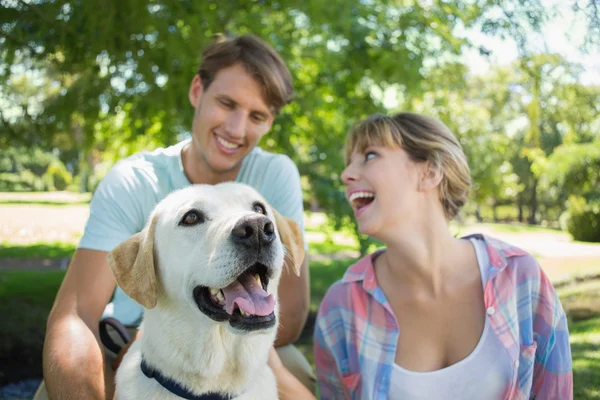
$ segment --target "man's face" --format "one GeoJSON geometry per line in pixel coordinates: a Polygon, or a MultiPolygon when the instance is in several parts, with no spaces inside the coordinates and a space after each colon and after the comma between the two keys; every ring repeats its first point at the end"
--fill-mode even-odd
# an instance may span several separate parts
{"type": "Polygon", "coordinates": [[[273,112],[264,99],[263,91],[259,83],[246,71],[242,65],[237,64],[220,70],[208,88],[204,89],[199,76],[195,76],[189,89],[189,99],[195,110],[192,128],[192,138],[194,158],[204,165],[199,166],[215,174],[236,172],[245,156],[253,149],[264,135],[270,130],[274,117],[273,112]]]}

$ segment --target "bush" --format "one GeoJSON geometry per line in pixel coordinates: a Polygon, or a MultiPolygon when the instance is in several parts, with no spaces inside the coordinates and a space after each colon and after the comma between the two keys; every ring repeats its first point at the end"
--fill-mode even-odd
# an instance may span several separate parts
{"type": "Polygon", "coordinates": [[[72,181],[72,176],[62,162],[55,156],[51,153],[36,148],[31,149],[12,147],[3,152],[0,152],[0,191],[11,192],[46,191],[61,190],[65,190],[72,181]]]}
{"type": "Polygon", "coordinates": [[[572,235],[575,240],[590,242],[600,242],[600,206],[597,204],[587,204],[585,200],[581,197],[575,196],[571,196],[568,201],[569,205],[565,216],[561,219],[567,231],[572,235]]]}
{"type": "Polygon", "coordinates": [[[68,171],[63,163],[59,160],[55,159],[50,164],[44,176],[48,181],[48,190],[60,190],[58,191],[66,190],[72,181],[72,176],[68,171]]]}

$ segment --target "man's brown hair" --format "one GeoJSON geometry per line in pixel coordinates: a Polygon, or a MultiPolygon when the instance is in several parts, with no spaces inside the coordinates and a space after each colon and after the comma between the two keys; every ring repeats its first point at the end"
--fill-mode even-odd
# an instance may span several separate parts
{"type": "Polygon", "coordinates": [[[221,69],[229,67],[239,63],[244,67],[249,74],[253,76],[263,89],[264,100],[271,107],[274,114],[278,113],[282,107],[290,102],[293,96],[293,87],[291,74],[280,56],[270,45],[253,35],[246,35],[235,37],[227,37],[221,34],[216,40],[205,48],[202,55],[202,60],[198,72],[204,88],[207,89],[213,81],[216,75],[221,69]]]}

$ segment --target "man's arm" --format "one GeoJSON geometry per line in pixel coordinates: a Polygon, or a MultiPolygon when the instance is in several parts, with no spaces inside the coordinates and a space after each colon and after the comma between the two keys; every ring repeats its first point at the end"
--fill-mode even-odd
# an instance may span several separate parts
{"type": "Polygon", "coordinates": [[[296,276],[291,268],[284,268],[278,289],[280,306],[279,317],[279,328],[277,337],[274,345],[278,347],[293,343],[299,338],[306,321],[308,315],[310,298],[309,293],[309,280],[308,255],[307,253],[301,266],[300,276],[296,276]]]}
{"type": "Polygon", "coordinates": [[[85,249],[77,249],[56,298],[48,319],[43,354],[43,370],[45,383],[50,399],[96,399],[113,398],[113,376],[105,376],[102,346],[99,339],[98,324],[103,311],[110,299],[116,286],[116,282],[106,260],[107,252],[85,249]]]}
{"type": "Polygon", "coordinates": [[[316,397],[292,374],[288,371],[282,363],[277,353],[274,348],[271,348],[269,353],[268,364],[275,376],[277,382],[278,396],[280,400],[285,400],[289,399],[294,400],[316,400],[316,397]]]}

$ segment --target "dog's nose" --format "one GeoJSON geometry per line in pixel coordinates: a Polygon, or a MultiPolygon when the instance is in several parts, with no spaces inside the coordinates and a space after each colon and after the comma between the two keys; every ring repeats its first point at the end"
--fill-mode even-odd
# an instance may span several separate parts
{"type": "Polygon", "coordinates": [[[232,231],[232,236],[234,241],[247,247],[257,249],[272,242],[276,236],[273,224],[268,217],[260,215],[253,215],[242,218],[237,222],[232,231]]]}

